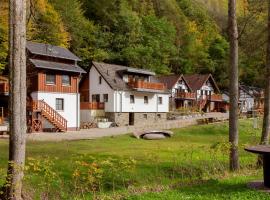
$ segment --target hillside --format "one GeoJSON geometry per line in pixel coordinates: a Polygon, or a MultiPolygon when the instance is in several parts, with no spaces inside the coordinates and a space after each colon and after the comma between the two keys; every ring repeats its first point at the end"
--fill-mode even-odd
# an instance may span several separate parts
{"type": "MultiPolygon", "coordinates": [[[[31,0],[28,4],[28,31],[27,36],[28,40],[50,43],[70,48],[75,53],[83,59],[80,65],[85,68],[89,67],[89,62],[93,60],[129,65],[140,68],[148,68],[159,74],[178,73],[213,73],[221,87],[227,87],[227,56],[228,44],[225,33],[226,25],[227,4],[225,0],[109,0],[65,0],[65,4],[62,0],[31,0]]],[[[262,61],[265,57],[262,53],[264,45],[252,52],[257,54],[252,60],[247,50],[251,47],[243,43],[241,62],[241,73],[242,81],[258,86],[262,83],[260,73],[264,67],[262,61]]],[[[0,0],[1,4],[0,21],[0,67],[2,70],[6,66],[7,48],[7,0],[0,0]]],[[[241,0],[239,4],[239,12],[240,30],[248,14],[249,9],[259,5],[248,5],[245,0],[241,0]]],[[[252,26],[256,25],[263,26],[265,21],[265,12],[259,12],[256,20],[252,22],[252,26]]],[[[245,41],[253,36],[262,37],[257,34],[257,29],[253,27],[253,34],[244,32],[241,41],[245,41]]]]}

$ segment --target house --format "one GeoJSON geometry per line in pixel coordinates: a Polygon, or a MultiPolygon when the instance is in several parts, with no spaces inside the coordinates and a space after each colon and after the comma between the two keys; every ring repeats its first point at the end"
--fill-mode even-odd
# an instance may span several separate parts
{"type": "Polygon", "coordinates": [[[159,83],[155,76],[155,73],[147,70],[118,65],[94,62],[93,63],[88,73],[82,80],[80,84],[81,102],[81,122],[88,122],[100,117],[106,117],[110,121],[114,122],[120,126],[129,125],[140,125],[167,120],[167,113],[169,109],[169,94],[163,83],[159,83]]]}
{"type": "Polygon", "coordinates": [[[260,112],[262,112],[264,107],[264,93],[262,89],[257,87],[249,86],[247,86],[242,84],[240,85],[239,86],[239,108],[241,113],[245,113],[250,112],[254,110],[256,110],[260,112]]]}
{"type": "Polygon", "coordinates": [[[9,92],[9,80],[7,76],[5,76],[1,75],[0,78],[0,118],[2,118],[2,120],[0,120],[0,122],[4,120],[4,118],[7,118],[8,114],[8,108],[9,92]]]}
{"type": "Polygon", "coordinates": [[[27,51],[26,49],[27,57],[27,99],[28,129],[30,132],[49,131],[57,131],[78,130],[80,126],[80,110],[79,106],[80,104],[79,83],[81,76],[85,71],[76,64],[80,59],[68,50],[62,47],[32,42],[27,42],[27,51]]]}
{"type": "Polygon", "coordinates": [[[163,76],[159,76],[159,78],[160,82],[164,83],[170,93],[170,110],[174,110],[182,108],[190,108],[195,106],[196,104],[196,95],[185,79],[183,75],[165,75],[163,76]]]}
{"type": "Polygon", "coordinates": [[[184,78],[191,89],[195,94],[198,109],[203,111],[206,112],[219,111],[223,111],[223,102],[221,93],[218,86],[215,81],[212,75],[210,74],[195,74],[191,75],[184,75],[184,78]]]}

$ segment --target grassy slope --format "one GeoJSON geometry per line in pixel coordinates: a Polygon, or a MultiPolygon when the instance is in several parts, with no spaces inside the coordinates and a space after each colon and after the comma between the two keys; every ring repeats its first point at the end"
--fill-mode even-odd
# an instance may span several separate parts
{"type": "MultiPolygon", "coordinates": [[[[106,138],[90,141],[81,141],[54,143],[40,142],[32,142],[27,144],[27,157],[41,158],[48,157],[52,158],[57,157],[59,158],[55,165],[55,169],[66,183],[71,182],[72,166],[77,157],[84,155],[90,155],[102,160],[112,157],[118,159],[127,158],[131,157],[138,161],[132,178],[134,185],[139,191],[130,191],[125,187],[118,187],[117,192],[129,199],[249,199],[252,195],[252,199],[266,199],[268,195],[247,189],[246,184],[248,180],[261,178],[261,171],[255,171],[253,165],[257,157],[243,151],[243,144],[257,144],[260,131],[252,129],[252,121],[241,121],[240,133],[241,151],[240,149],[241,163],[243,168],[239,174],[231,174],[227,172],[227,152],[217,147],[227,141],[227,132],[228,128],[226,124],[221,124],[200,126],[196,126],[174,130],[176,134],[173,138],[160,141],[153,141],[137,140],[128,136],[123,136],[112,138],[106,138]],[[151,193],[157,186],[166,187],[165,189],[156,190],[160,192],[151,193]],[[153,188],[145,191],[140,191],[143,186],[147,186],[153,188]],[[211,155],[211,146],[217,148],[213,148],[215,153],[211,155]],[[186,186],[192,183],[194,187],[186,186]],[[207,181],[202,184],[201,181],[207,181]]],[[[6,165],[7,155],[7,141],[0,141],[0,169],[4,170],[6,165]]],[[[42,179],[42,177],[30,178],[32,184],[38,184],[42,179]]],[[[111,188],[104,191],[109,196],[113,195],[111,188]]],[[[68,184],[62,189],[66,192],[70,190],[68,184]]]]}

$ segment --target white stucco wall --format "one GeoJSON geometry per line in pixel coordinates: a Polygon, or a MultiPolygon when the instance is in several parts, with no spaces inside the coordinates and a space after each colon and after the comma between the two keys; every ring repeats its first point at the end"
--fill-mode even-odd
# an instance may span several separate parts
{"type": "Polygon", "coordinates": [[[50,106],[54,109],[56,109],[56,98],[63,98],[64,100],[64,110],[62,111],[58,111],[57,109],[57,112],[67,120],[67,127],[70,128],[80,127],[80,104],[79,106],[80,100],[80,95],[75,93],[57,93],[39,92],[33,92],[31,95],[34,101],[35,100],[43,100],[50,106]]]}
{"type": "Polygon", "coordinates": [[[113,90],[103,78],[101,84],[99,84],[99,79],[100,75],[96,68],[92,67],[89,74],[90,101],[92,101],[92,94],[100,94],[100,102],[104,102],[103,94],[108,94],[108,102],[105,103],[105,112],[168,112],[169,106],[169,94],[160,94],[145,92],[121,91],[117,91],[113,90]],[[130,105],[130,96],[131,94],[135,96],[135,103],[130,105]],[[157,104],[157,96],[162,97],[162,104],[160,105],[157,104]],[[144,104],[144,96],[148,96],[148,104],[144,104]]]}
{"type": "Polygon", "coordinates": [[[143,92],[123,91],[115,92],[115,98],[117,103],[115,105],[115,112],[168,112],[169,110],[169,94],[160,94],[143,92]],[[130,95],[134,95],[135,102],[134,103],[130,103],[130,95]],[[148,104],[144,104],[144,96],[148,96],[148,104]],[[158,104],[158,97],[162,97],[162,104],[158,104]]]}
{"type": "Polygon", "coordinates": [[[95,94],[100,94],[100,102],[104,102],[103,95],[104,94],[108,94],[108,102],[105,103],[105,111],[108,112],[114,112],[114,91],[102,77],[102,80],[100,85],[99,83],[99,79],[100,75],[98,71],[97,71],[95,67],[93,67],[90,69],[89,78],[89,88],[90,100],[92,103],[92,95],[95,94]]]}

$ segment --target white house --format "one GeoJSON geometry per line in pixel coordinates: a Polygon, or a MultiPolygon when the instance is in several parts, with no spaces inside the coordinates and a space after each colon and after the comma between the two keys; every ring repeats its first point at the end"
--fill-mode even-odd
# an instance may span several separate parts
{"type": "Polygon", "coordinates": [[[28,107],[27,111],[28,115],[28,128],[30,132],[37,132],[46,130],[55,131],[78,130],[80,127],[80,96],[78,87],[81,76],[85,71],[78,66],[76,62],[81,60],[68,50],[64,48],[47,44],[36,43],[32,42],[27,42],[27,86],[28,100],[27,98],[28,107]]]}
{"type": "Polygon", "coordinates": [[[263,109],[264,101],[264,97],[263,90],[260,88],[249,86],[244,85],[240,85],[239,88],[239,106],[240,112],[245,113],[255,110],[263,109]]]}
{"type": "Polygon", "coordinates": [[[93,62],[88,74],[84,77],[80,85],[81,99],[81,122],[85,122],[90,121],[98,117],[107,117],[110,121],[114,121],[119,125],[125,125],[146,124],[166,120],[166,114],[169,109],[169,95],[163,83],[159,83],[153,72],[146,70],[111,64],[93,62]]]}

